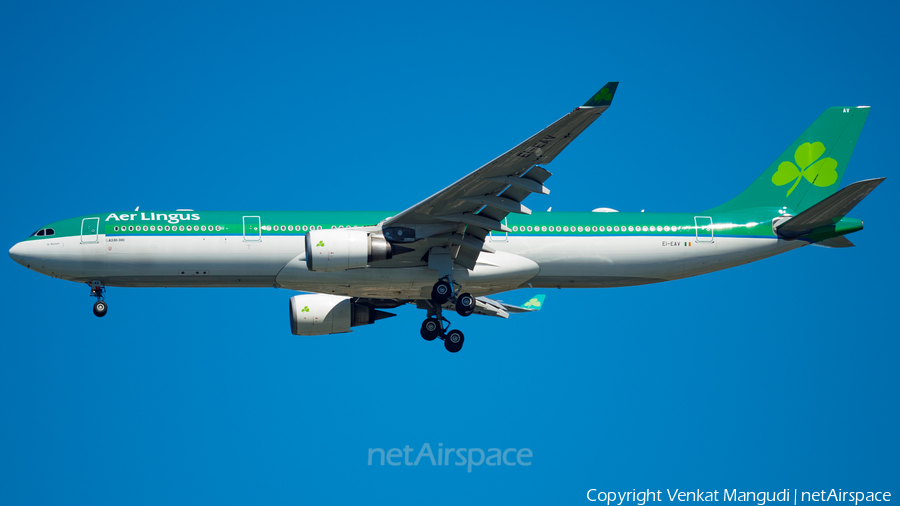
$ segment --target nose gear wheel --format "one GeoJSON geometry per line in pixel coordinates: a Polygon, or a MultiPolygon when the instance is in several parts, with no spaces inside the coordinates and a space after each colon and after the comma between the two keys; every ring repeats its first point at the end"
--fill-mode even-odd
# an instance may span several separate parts
{"type": "Polygon", "coordinates": [[[93,312],[95,316],[100,317],[105,316],[108,310],[108,305],[104,300],[104,294],[106,289],[102,282],[94,280],[87,284],[91,287],[90,296],[97,299],[93,306],[93,312]]]}

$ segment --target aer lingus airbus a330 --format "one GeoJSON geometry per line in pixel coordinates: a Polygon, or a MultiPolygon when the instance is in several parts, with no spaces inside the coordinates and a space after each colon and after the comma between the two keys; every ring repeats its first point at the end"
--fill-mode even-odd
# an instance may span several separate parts
{"type": "Polygon", "coordinates": [[[837,191],[869,110],[867,106],[829,108],[741,194],[717,207],[695,213],[625,213],[603,208],[590,212],[532,212],[522,203],[530,194],[549,194],[544,184],[552,174],[544,167],[610,106],[618,84],[611,81],[581,106],[497,158],[417,204],[400,212],[156,211],[122,211],[83,216],[47,224],[9,250],[10,257],[25,267],[52,277],[88,284],[96,301],[93,312],[99,317],[107,313],[105,287],[276,287],[313,293],[292,296],[289,303],[291,333],[298,335],[336,334],[394,315],[383,310],[411,303],[428,312],[420,331],[426,341],[441,337],[447,350],[457,353],[464,343],[463,333],[450,327],[447,312],[507,317],[511,314],[540,310],[545,297],[536,295],[520,307],[488,298],[491,294],[520,288],[619,287],[674,280],[745,264],[810,244],[839,248],[854,246],[844,235],[863,229],[863,222],[845,215],[884,179],[863,180],[837,191]]]}

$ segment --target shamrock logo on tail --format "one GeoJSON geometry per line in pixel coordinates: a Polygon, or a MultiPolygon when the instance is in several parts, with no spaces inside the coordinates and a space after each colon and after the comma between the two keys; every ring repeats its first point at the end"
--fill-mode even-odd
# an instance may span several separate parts
{"type": "Polygon", "coordinates": [[[612,95],[608,88],[603,88],[595,95],[594,100],[599,102],[606,101],[612,101],[612,95]]]}
{"type": "Polygon", "coordinates": [[[807,179],[810,183],[820,187],[826,187],[835,183],[839,177],[836,170],[838,162],[830,157],[818,159],[825,151],[825,146],[820,142],[811,143],[807,142],[800,145],[795,152],[794,158],[796,165],[788,161],[784,161],[779,165],[778,170],[772,177],[772,182],[778,186],[783,186],[792,182],[794,183],[788,191],[788,197],[796,187],[802,177],[807,179]]]}

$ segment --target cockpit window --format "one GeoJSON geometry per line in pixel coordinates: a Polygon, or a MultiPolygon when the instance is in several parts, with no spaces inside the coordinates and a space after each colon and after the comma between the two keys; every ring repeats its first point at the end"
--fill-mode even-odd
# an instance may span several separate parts
{"type": "Polygon", "coordinates": [[[45,229],[41,229],[33,233],[32,236],[37,236],[41,237],[46,236],[52,236],[55,234],[55,230],[51,228],[47,228],[45,229]]]}

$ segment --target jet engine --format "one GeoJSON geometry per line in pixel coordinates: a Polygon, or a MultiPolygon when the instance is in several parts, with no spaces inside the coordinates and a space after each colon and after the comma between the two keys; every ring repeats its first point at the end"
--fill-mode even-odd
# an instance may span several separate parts
{"type": "Polygon", "coordinates": [[[328,229],[324,230],[311,230],[305,235],[306,245],[306,258],[307,268],[311,271],[339,271],[365,267],[371,263],[391,259],[393,255],[392,245],[383,237],[363,230],[345,229],[328,229]]]}
{"type": "Polygon", "coordinates": [[[306,294],[292,297],[289,302],[291,332],[295,335],[320,335],[351,332],[350,327],[372,324],[377,320],[394,316],[394,314],[378,310],[372,307],[354,302],[348,297],[323,294],[306,294]]]}

